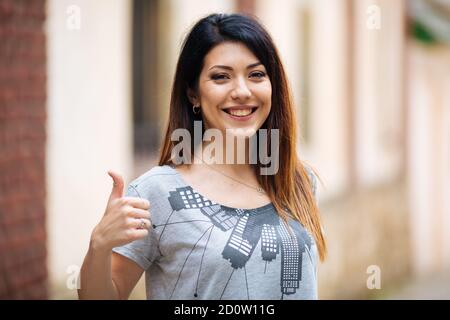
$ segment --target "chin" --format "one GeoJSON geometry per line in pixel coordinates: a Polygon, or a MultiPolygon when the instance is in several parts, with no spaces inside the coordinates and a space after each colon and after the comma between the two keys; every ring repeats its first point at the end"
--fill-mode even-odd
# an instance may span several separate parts
{"type": "Polygon", "coordinates": [[[238,126],[234,125],[226,128],[227,132],[233,136],[238,137],[250,137],[257,133],[257,131],[259,128],[259,127],[252,125],[242,126],[238,126]]]}

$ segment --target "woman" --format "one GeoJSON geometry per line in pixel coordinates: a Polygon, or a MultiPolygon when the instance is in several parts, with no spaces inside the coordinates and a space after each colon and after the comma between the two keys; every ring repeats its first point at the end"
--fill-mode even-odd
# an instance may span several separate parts
{"type": "Polygon", "coordinates": [[[171,98],[169,122],[158,165],[132,182],[123,197],[124,182],[120,175],[110,171],[114,186],[104,216],[92,233],[89,249],[81,270],[81,288],[78,295],[82,299],[126,299],[145,270],[147,299],[317,299],[317,261],[325,256],[326,248],[317,207],[314,198],[315,178],[296,156],[296,120],[285,73],[277,51],[269,35],[257,21],[247,16],[235,14],[212,14],[197,22],[185,39],[177,65],[171,98]],[[201,121],[203,134],[209,130],[245,140],[244,154],[233,145],[224,143],[212,153],[208,147],[213,139],[190,140],[193,152],[183,149],[180,155],[174,151],[177,147],[172,134],[178,129],[184,129],[194,137],[196,121],[201,121]],[[261,174],[263,166],[261,159],[251,164],[249,160],[264,147],[271,150],[275,144],[279,167],[270,174],[261,174]],[[278,133],[279,142],[272,134],[261,137],[256,134],[260,129],[278,133]],[[236,152],[226,159],[234,161],[222,161],[232,148],[236,152]],[[256,136],[260,144],[250,144],[256,136]],[[245,161],[236,161],[241,156],[245,161]]]}

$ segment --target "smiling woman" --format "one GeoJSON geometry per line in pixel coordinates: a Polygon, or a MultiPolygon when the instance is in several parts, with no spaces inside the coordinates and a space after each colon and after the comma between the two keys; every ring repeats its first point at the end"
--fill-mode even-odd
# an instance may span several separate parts
{"type": "Polygon", "coordinates": [[[325,257],[326,248],[315,198],[316,180],[311,170],[303,165],[296,152],[296,120],[285,73],[277,51],[270,36],[258,21],[248,16],[236,14],[212,14],[197,22],[185,39],[177,65],[170,103],[169,121],[160,156],[159,164],[130,183],[124,198],[123,194],[124,182],[120,175],[110,172],[114,185],[104,217],[92,233],[91,244],[81,271],[80,298],[126,298],[145,270],[147,299],[317,299],[317,261],[325,257]],[[172,157],[176,143],[171,139],[174,132],[181,129],[195,137],[198,122],[203,123],[200,136],[208,136],[209,129],[243,139],[245,146],[242,150],[226,143],[208,155],[216,160],[209,163],[192,159],[203,159],[212,139],[188,139],[192,147],[181,156],[189,161],[180,164],[172,157]],[[280,168],[271,174],[260,174],[266,160],[258,157],[256,162],[251,162],[254,153],[263,154],[269,150],[279,158],[280,168]],[[219,154],[232,153],[233,162],[221,163],[219,154]],[[249,146],[256,138],[259,142],[255,151],[249,146]],[[278,132],[279,142],[274,140],[273,131],[278,132]],[[259,131],[267,133],[260,138],[259,131]]]}
{"type": "Polygon", "coordinates": [[[224,132],[226,128],[232,128],[259,129],[267,118],[271,108],[271,99],[272,89],[270,79],[264,66],[252,52],[243,43],[230,41],[218,44],[205,56],[203,68],[199,76],[197,87],[188,90],[190,102],[194,105],[200,105],[205,123],[205,129],[216,128],[224,132]]]}

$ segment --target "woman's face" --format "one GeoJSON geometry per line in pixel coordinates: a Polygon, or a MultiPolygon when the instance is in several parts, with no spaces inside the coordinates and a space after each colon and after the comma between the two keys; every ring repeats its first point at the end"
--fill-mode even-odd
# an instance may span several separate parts
{"type": "Polygon", "coordinates": [[[257,58],[244,44],[237,42],[224,42],[214,47],[205,57],[204,65],[199,77],[199,82],[197,95],[190,95],[193,104],[200,104],[205,128],[216,128],[225,133],[225,129],[242,129],[245,136],[253,134],[260,128],[268,116],[271,108],[271,101],[272,87],[266,69],[257,58]]]}

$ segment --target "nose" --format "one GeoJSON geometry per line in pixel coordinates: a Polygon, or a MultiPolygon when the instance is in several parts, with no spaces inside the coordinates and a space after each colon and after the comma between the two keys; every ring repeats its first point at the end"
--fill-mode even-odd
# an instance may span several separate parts
{"type": "Polygon", "coordinates": [[[234,100],[238,100],[236,99],[243,100],[248,99],[252,94],[250,90],[245,82],[246,81],[242,79],[238,79],[236,84],[231,93],[231,98],[234,100]]]}

